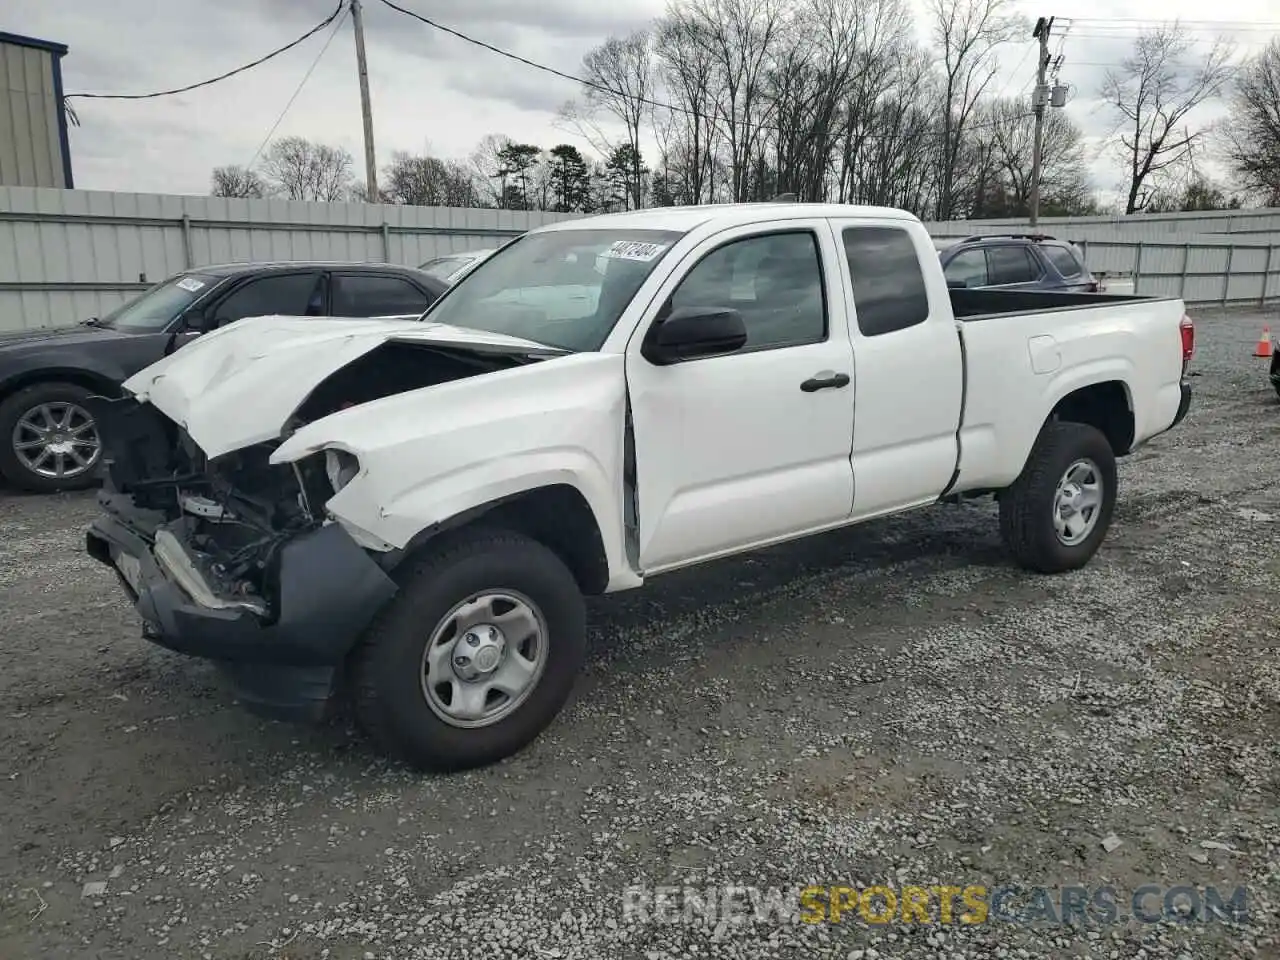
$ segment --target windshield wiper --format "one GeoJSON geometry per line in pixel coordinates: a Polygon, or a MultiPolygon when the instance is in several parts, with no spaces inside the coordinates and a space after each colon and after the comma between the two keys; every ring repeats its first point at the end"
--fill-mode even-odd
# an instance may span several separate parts
{"type": "Polygon", "coordinates": [[[97,317],[89,317],[81,322],[81,325],[91,327],[96,327],[100,328],[105,327],[104,321],[97,317]]]}

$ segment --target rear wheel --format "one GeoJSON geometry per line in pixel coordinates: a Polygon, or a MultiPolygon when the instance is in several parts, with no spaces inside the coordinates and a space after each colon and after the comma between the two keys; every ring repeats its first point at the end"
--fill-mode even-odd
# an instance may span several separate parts
{"type": "Polygon", "coordinates": [[[552,721],[566,702],[585,656],[585,605],[575,579],[559,558],[540,543],[511,532],[487,531],[464,534],[431,550],[412,563],[399,596],[371,627],[353,657],[352,673],[354,704],[359,723],[385,751],[420,769],[453,770],[489,764],[514,753],[536,738],[552,721]]]}
{"type": "Polygon", "coordinates": [[[999,496],[1000,532],[1005,543],[1021,566],[1042,573],[1056,573],[1081,568],[1093,557],[1105,536],[1113,514],[1117,490],[1117,474],[1114,454],[1106,437],[1093,426],[1057,420],[1045,425],[1019,478],[999,496]]]}
{"type": "Polygon", "coordinates": [[[86,404],[91,392],[76,384],[44,381],[22,388],[0,404],[0,472],[11,485],[27,491],[46,493],[86,488],[94,483],[101,456],[101,444],[96,424],[86,404]]]}

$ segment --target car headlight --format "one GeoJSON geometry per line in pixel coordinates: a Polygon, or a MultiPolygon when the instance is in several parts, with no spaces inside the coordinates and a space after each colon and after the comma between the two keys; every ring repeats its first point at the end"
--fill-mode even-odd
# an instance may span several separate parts
{"type": "Polygon", "coordinates": [[[345,451],[337,449],[327,449],[325,453],[325,468],[326,474],[335,494],[339,492],[358,474],[360,467],[359,462],[355,456],[345,451]]]}

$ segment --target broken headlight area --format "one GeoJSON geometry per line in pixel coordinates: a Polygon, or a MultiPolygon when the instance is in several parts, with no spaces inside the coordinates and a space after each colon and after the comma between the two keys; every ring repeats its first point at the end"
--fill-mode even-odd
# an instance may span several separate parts
{"type": "Polygon", "coordinates": [[[273,447],[263,444],[205,462],[200,469],[180,471],[169,477],[144,479],[126,491],[134,506],[161,513],[165,519],[151,532],[156,560],[199,602],[209,607],[242,606],[270,620],[275,616],[271,599],[278,595],[280,551],[295,538],[324,524],[323,503],[334,494],[323,454],[314,455],[296,464],[272,466],[267,461],[273,447]]]}
{"type": "Polygon", "coordinates": [[[146,406],[113,407],[101,422],[108,479],[102,498],[103,505],[151,541],[156,560],[190,595],[205,606],[247,608],[271,621],[275,615],[271,598],[279,595],[279,553],[288,542],[326,522],[324,504],[360,470],[357,459],[345,451],[324,450],[291,464],[273,465],[268,461],[276,443],[259,444],[208,460],[186,432],[146,406]]]}

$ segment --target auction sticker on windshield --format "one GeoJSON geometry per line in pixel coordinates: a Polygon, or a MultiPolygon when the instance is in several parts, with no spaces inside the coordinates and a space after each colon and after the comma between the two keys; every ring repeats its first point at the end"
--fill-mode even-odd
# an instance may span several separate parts
{"type": "Polygon", "coordinates": [[[185,277],[178,281],[176,285],[180,288],[189,292],[195,293],[202,289],[205,285],[203,281],[190,277],[185,277]]]}
{"type": "Polygon", "coordinates": [[[666,245],[662,244],[636,241],[616,241],[605,254],[608,258],[647,262],[652,261],[666,249],[666,245]]]}

